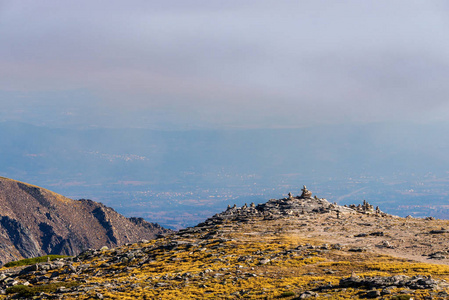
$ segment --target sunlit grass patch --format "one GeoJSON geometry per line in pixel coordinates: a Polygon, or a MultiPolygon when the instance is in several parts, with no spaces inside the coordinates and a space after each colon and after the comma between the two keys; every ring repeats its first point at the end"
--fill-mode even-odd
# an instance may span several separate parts
{"type": "Polygon", "coordinates": [[[394,273],[416,274],[431,275],[449,275],[449,266],[445,265],[434,264],[422,263],[400,262],[379,262],[375,263],[367,264],[369,268],[376,270],[386,271],[394,273]]]}

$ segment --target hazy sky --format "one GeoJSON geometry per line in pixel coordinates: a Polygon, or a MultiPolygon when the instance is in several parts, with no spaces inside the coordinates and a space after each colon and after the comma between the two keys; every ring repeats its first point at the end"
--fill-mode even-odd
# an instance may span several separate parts
{"type": "Polygon", "coordinates": [[[393,119],[422,122],[445,119],[449,114],[449,6],[446,1],[381,0],[371,1],[297,1],[232,0],[178,1],[94,1],[0,0],[0,121],[12,120],[57,126],[124,126],[157,128],[262,127],[299,127],[307,124],[384,121],[393,119]]]}

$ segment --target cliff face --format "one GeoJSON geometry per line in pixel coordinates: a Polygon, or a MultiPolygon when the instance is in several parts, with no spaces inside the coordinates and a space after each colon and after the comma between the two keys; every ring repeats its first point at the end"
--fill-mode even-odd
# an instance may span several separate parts
{"type": "Polygon", "coordinates": [[[0,264],[13,260],[50,254],[75,255],[88,248],[99,248],[103,246],[113,247],[127,243],[132,243],[144,239],[151,239],[168,231],[157,224],[148,223],[142,219],[131,218],[129,219],[119,214],[111,208],[90,200],[73,200],[39,187],[0,177],[0,264]]]}

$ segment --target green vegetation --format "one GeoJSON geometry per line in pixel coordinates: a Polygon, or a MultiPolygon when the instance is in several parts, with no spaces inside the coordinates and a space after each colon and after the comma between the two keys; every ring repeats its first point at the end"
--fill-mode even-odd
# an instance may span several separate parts
{"type": "Polygon", "coordinates": [[[10,262],[4,265],[6,268],[22,266],[30,265],[43,262],[47,262],[48,260],[52,261],[61,258],[67,257],[69,256],[61,255],[47,255],[45,256],[44,256],[33,258],[24,259],[10,262]]]}
{"type": "Polygon", "coordinates": [[[7,294],[17,294],[18,297],[23,297],[27,298],[32,297],[40,293],[52,293],[56,292],[60,288],[70,288],[81,284],[78,282],[73,281],[71,282],[61,282],[35,286],[17,285],[7,288],[6,291],[7,294]]]}
{"type": "Polygon", "coordinates": [[[279,297],[280,298],[290,297],[295,296],[295,293],[291,291],[285,291],[287,292],[283,292],[279,297]]]}

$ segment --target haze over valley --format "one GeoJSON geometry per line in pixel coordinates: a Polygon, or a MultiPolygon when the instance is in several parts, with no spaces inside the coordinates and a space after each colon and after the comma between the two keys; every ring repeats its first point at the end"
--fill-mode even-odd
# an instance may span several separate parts
{"type": "Polygon", "coordinates": [[[449,127],[446,123],[428,125],[418,124],[379,124],[327,126],[296,129],[265,129],[165,131],[142,129],[61,129],[8,122],[0,124],[2,135],[0,142],[1,166],[0,175],[43,186],[73,199],[90,198],[105,204],[128,216],[138,216],[171,228],[191,226],[220,211],[229,204],[259,203],[291,192],[298,193],[302,184],[312,187],[316,194],[343,205],[366,200],[381,206],[386,212],[399,215],[430,216],[445,218],[448,212],[448,193],[446,185],[449,179],[449,142],[443,138],[449,127]]]}

